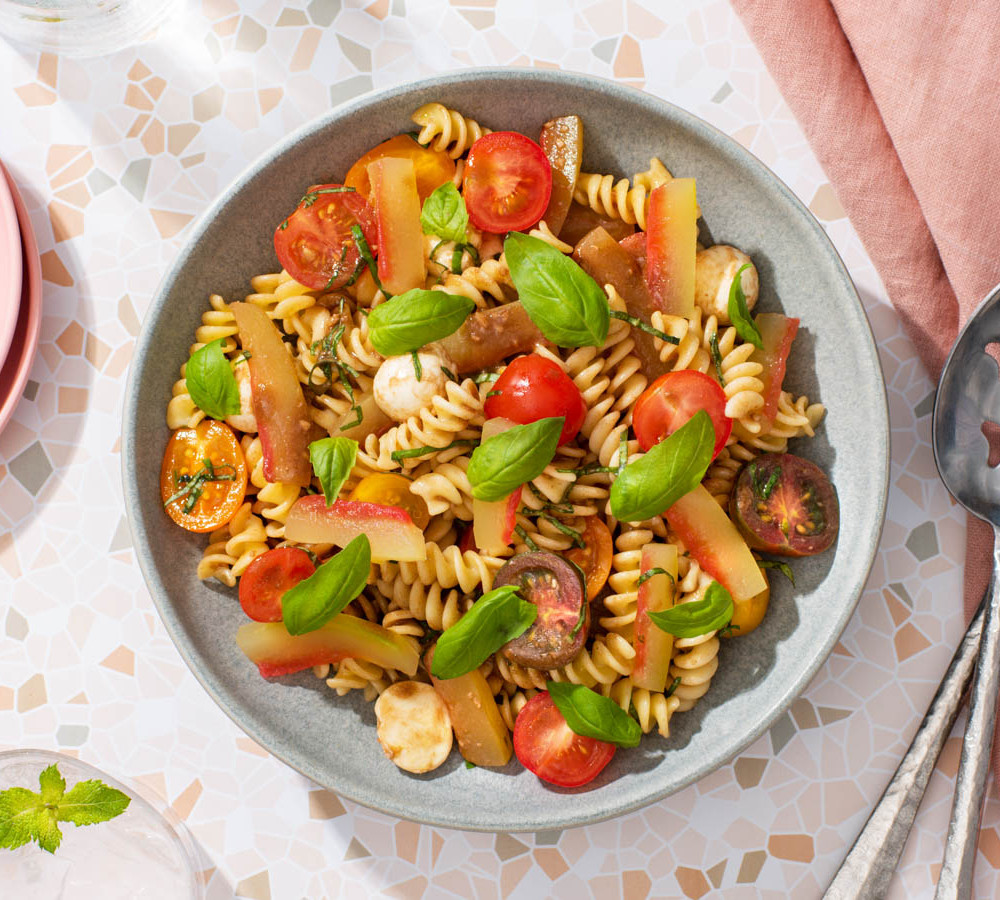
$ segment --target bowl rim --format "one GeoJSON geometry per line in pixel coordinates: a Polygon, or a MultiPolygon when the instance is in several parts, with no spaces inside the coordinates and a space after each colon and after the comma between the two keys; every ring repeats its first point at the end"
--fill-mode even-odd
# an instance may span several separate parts
{"type": "Polygon", "coordinates": [[[605,809],[570,819],[545,819],[523,823],[472,822],[432,804],[418,812],[383,797],[379,806],[346,781],[338,782],[308,760],[295,757],[290,748],[263,745],[267,751],[300,774],[358,804],[392,816],[434,826],[484,832],[524,832],[591,824],[641,809],[679,791],[720,768],[760,737],[793,703],[825,663],[860,601],[878,550],[886,517],[891,461],[887,388],[870,321],[847,267],[828,234],[807,206],[771,169],[738,142],[707,121],[665,99],[614,80],[583,73],[523,67],[488,67],[454,70],[368,92],[344,102],[303,124],[249,163],[190,225],[183,243],[161,279],[144,314],[128,372],[121,434],[121,471],[127,519],[140,570],[164,626],[185,664],[223,712],[254,741],[261,737],[240,719],[240,706],[227,702],[220,682],[195,664],[195,654],[169,597],[160,597],[150,587],[156,573],[140,518],[130,462],[137,437],[129,424],[135,421],[140,391],[135,373],[151,346],[150,320],[183,268],[186,258],[230,196],[303,139],[344,116],[412,92],[451,87],[471,82],[504,80],[536,82],[604,92],[626,102],[652,107],[719,145],[757,175],[770,183],[811,229],[829,253],[846,290],[854,300],[862,327],[858,336],[877,372],[878,389],[872,392],[880,427],[874,439],[882,455],[881,478],[876,478],[876,494],[871,499],[876,522],[865,556],[853,558],[853,601],[841,608],[824,642],[794,683],[789,683],[768,712],[721,753],[708,759],[697,771],[667,787],[654,790],[635,801],[609,803],[605,809]]]}

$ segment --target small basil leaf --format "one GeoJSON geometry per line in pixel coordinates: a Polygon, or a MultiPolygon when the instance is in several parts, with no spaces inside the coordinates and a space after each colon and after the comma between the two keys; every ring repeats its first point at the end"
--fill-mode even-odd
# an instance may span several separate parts
{"type": "Polygon", "coordinates": [[[285,592],[281,601],[284,623],[288,632],[293,635],[301,635],[318,629],[343,610],[365,587],[370,571],[370,545],[367,536],[363,534],[355,538],[344,548],[319,567],[313,574],[285,592]]]}
{"type": "Polygon", "coordinates": [[[752,344],[758,349],[763,350],[763,339],[761,333],[752,319],[742,287],[742,272],[750,267],[749,263],[742,265],[734,277],[730,290],[728,302],[728,312],[730,320],[743,340],[752,344]]]}
{"type": "Polygon", "coordinates": [[[691,638],[700,636],[724,627],[731,621],[735,609],[729,591],[718,582],[712,582],[706,590],[702,599],[678,604],[666,610],[648,613],[650,620],[662,630],[679,638],[691,638]]]}
{"type": "Polygon", "coordinates": [[[449,181],[436,189],[424,202],[420,219],[423,232],[458,243],[464,243],[467,237],[468,215],[463,199],[453,182],[449,181]]]}
{"type": "Polygon", "coordinates": [[[513,231],[504,242],[504,251],[514,285],[527,314],[549,340],[562,347],[602,346],[607,336],[610,317],[607,298],[599,285],[572,259],[540,239],[513,231]]]}
{"type": "Polygon", "coordinates": [[[473,451],[467,472],[473,497],[480,500],[493,501],[503,499],[520,486],[538,476],[553,458],[564,423],[564,417],[544,418],[526,425],[517,425],[483,442],[473,451]]]}
{"type": "Polygon", "coordinates": [[[620,521],[631,522],[644,520],[660,514],[701,482],[712,459],[716,437],[711,419],[704,410],[699,410],[689,421],[638,459],[627,464],[611,486],[610,501],[612,514],[620,521]]]}
{"type": "Polygon", "coordinates": [[[538,609],[536,605],[522,599],[517,593],[517,585],[504,585],[483,595],[459,621],[441,634],[433,653],[431,674],[440,679],[449,679],[463,675],[475,669],[509,641],[521,635],[536,620],[538,609]]]}
{"type": "Polygon", "coordinates": [[[639,723],[618,706],[614,701],[597,693],[581,684],[548,681],[547,687],[548,692],[571,730],[578,735],[589,737],[626,747],[634,747],[639,744],[642,734],[639,723]]]}
{"type": "Polygon", "coordinates": [[[372,344],[379,353],[386,357],[405,354],[418,349],[429,343],[446,337],[456,331],[475,308],[475,302],[468,298],[437,291],[412,289],[376,307],[368,317],[369,336],[372,344]]]}
{"type": "Polygon", "coordinates": [[[203,346],[192,354],[186,366],[185,375],[187,389],[194,403],[209,417],[220,420],[240,412],[240,398],[238,385],[230,365],[222,350],[223,339],[219,339],[203,346]]]}
{"type": "Polygon", "coordinates": [[[320,482],[328,506],[332,505],[337,498],[354,465],[359,445],[356,440],[340,437],[329,437],[310,443],[309,454],[313,470],[320,482]]]}

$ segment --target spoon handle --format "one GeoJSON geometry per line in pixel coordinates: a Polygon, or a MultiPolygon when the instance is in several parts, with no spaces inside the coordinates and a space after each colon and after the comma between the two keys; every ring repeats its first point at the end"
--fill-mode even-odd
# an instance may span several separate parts
{"type": "Polygon", "coordinates": [[[1000,538],[1000,530],[994,527],[994,567],[988,595],[986,615],[970,705],[969,719],[966,727],[944,859],[935,896],[936,900],[956,900],[971,897],[973,872],[984,793],[990,763],[1000,684],[1000,538]]]}
{"type": "Polygon", "coordinates": [[[959,645],[918,730],[894,775],[824,896],[824,900],[874,900],[885,896],[934,767],[961,707],[963,698],[972,678],[982,632],[986,602],[985,597],[959,645]]]}

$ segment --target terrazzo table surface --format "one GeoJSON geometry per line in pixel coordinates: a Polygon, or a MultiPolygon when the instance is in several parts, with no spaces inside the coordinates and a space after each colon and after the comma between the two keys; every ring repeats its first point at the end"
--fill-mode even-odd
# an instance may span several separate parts
{"type": "MultiPolygon", "coordinates": [[[[105,58],[81,62],[0,45],[0,153],[25,195],[42,254],[45,307],[40,348],[24,397],[0,441],[0,749],[31,746],[70,752],[118,776],[136,778],[167,799],[199,842],[209,898],[429,897],[607,898],[686,897],[817,897],[828,883],[907,746],[964,628],[959,611],[965,520],[936,477],[929,439],[933,390],[850,223],[744,30],[726,2],[608,0],[536,4],[533,0],[316,0],[302,7],[269,2],[193,2],[147,43],[105,58]],[[159,622],[135,561],[122,508],[118,439],[123,391],[135,336],[151,295],[192,221],[247,163],[297,126],[356,94],[437,72],[475,65],[529,65],[564,68],[617,79],[674,102],[729,133],[771,167],[814,212],[840,251],[860,291],[876,335],[888,386],[893,446],[888,515],[877,561],[855,616],[813,683],[768,733],[712,776],[643,811],[590,827],[521,835],[464,833],[398,821],[342,800],[287,768],[241,733],[213,703],[182,662],[159,622]]],[[[943,847],[961,739],[955,734],[945,748],[889,896],[931,897],[943,847]]],[[[976,897],[1000,896],[1000,805],[991,784],[976,869],[976,897]]]]}

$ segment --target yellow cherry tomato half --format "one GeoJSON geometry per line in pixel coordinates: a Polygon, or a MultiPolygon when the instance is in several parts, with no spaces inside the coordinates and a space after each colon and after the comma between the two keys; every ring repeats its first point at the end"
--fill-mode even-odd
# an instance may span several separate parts
{"type": "Polygon", "coordinates": [[[454,178],[456,171],[455,162],[446,153],[423,147],[408,135],[398,135],[380,144],[366,152],[349,170],[344,182],[346,186],[355,188],[362,197],[367,200],[372,190],[367,170],[368,164],[385,157],[411,159],[414,165],[418,194],[422,202],[438,187],[454,178]]]}
{"type": "Polygon", "coordinates": [[[350,494],[349,500],[366,502],[399,507],[406,511],[415,525],[422,530],[426,528],[430,520],[430,515],[424,500],[410,491],[410,481],[402,475],[390,473],[368,475],[362,479],[350,494]]]}
{"type": "Polygon", "coordinates": [[[243,453],[232,429],[222,422],[206,418],[194,428],[183,428],[174,432],[167,445],[162,462],[160,482],[161,497],[168,515],[180,526],[192,532],[210,532],[229,522],[243,503],[247,484],[247,470],[243,453]]]}
{"type": "MultiPolygon", "coordinates": [[[[769,585],[760,593],[746,600],[739,601],[734,598],[734,613],[731,622],[733,628],[729,631],[725,632],[726,636],[736,637],[744,635],[754,630],[761,623],[767,610],[769,602],[770,590],[769,585]]],[[[761,572],[767,582],[767,573],[762,568],[761,572]]]]}

